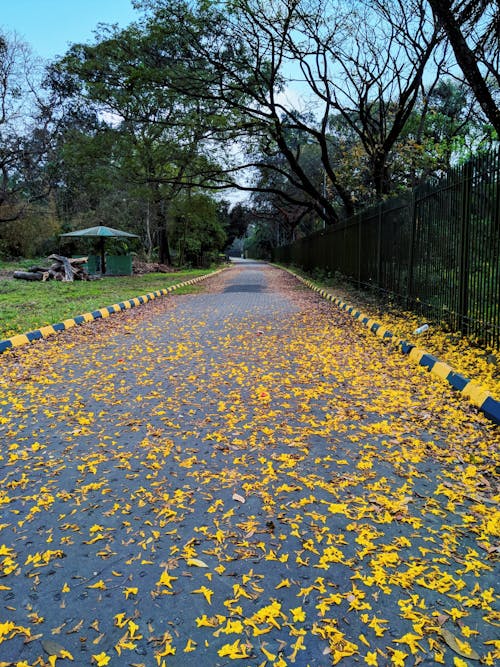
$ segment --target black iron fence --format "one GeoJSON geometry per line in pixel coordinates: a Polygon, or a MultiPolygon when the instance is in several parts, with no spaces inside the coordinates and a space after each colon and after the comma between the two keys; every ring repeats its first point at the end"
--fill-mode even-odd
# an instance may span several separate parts
{"type": "Polygon", "coordinates": [[[461,331],[484,345],[500,349],[500,149],[477,157],[447,173],[443,178],[422,185],[408,196],[392,199],[363,211],[346,221],[274,250],[274,261],[296,265],[309,272],[318,269],[331,273],[338,272],[359,286],[369,286],[389,294],[406,308],[416,311],[428,319],[441,322],[453,331],[461,331]]]}

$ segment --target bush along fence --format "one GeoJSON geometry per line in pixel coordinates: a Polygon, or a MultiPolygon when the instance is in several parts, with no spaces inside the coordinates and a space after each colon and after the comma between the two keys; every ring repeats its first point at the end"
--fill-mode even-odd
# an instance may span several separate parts
{"type": "Polygon", "coordinates": [[[332,273],[338,272],[360,287],[372,287],[390,296],[404,307],[441,324],[453,331],[460,331],[483,345],[500,348],[500,149],[478,156],[440,178],[422,185],[408,195],[392,199],[360,212],[350,219],[285,246],[275,248],[273,260],[280,263],[293,264],[308,272],[318,269],[332,273]]]}

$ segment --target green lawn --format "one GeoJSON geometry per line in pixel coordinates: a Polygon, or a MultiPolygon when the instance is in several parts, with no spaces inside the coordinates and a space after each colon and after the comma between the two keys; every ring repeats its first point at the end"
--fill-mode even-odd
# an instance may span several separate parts
{"type": "MultiPolygon", "coordinates": [[[[0,340],[20,333],[24,333],[48,324],[53,324],[69,318],[173,285],[207,273],[207,270],[190,270],[166,274],[154,273],[138,276],[104,278],[100,280],[86,282],[30,282],[2,276],[0,280],[0,340]]],[[[2,262],[0,269],[19,269],[26,266],[26,262],[17,263],[13,266],[2,262]]],[[[196,285],[180,289],[176,294],[199,289],[196,285]]],[[[28,264],[37,263],[33,259],[28,264]]]]}

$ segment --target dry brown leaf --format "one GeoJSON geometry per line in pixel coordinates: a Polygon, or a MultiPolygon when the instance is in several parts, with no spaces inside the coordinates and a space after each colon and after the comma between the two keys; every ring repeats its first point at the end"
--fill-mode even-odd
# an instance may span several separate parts
{"type": "Polygon", "coordinates": [[[62,630],[66,625],[66,621],[59,626],[53,629],[52,628],[51,634],[56,635],[56,634],[60,634],[62,630]]]}
{"type": "Polygon", "coordinates": [[[474,660],[480,660],[480,656],[472,648],[468,651],[463,650],[457,641],[457,639],[451,632],[444,628],[440,628],[440,633],[442,637],[446,643],[454,652],[463,657],[474,660]]]}
{"type": "Polygon", "coordinates": [[[189,566],[193,566],[203,568],[208,568],[208,566],[205,562],[200,559],[196,558],[188,558],[186,562],[189,566]]]}
{"type": "Polygon", "coordinates": [[[64,654],[68,652],[63,646],[49,639],[50,640],[42,640],[41,644],[44,650],[49,656],[53,656],[64,657],[64,654]]]}
{"type": "Polygon", "coordinates": [[[84,622],[83,619],[72,628],[66,631],[66,634],[72,634],[78,632],[82,627],[84,622]]]}

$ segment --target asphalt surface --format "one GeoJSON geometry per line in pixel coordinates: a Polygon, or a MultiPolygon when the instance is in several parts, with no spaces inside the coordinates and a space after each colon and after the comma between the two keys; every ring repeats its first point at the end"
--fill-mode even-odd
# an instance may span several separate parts
{"type": "Polygon", "coordinates": [[[0,360],[0,665],[65,665],[93,665],[190,667],[197,664],[261,666],[398,665],[477,665],[477,658],[494,665],[499,649],[498,565],[498,431],[445,386],[388,351],[381,342],[278,269],[242,261],[191,295],[170,297],[4,355],[0,360]]]}

